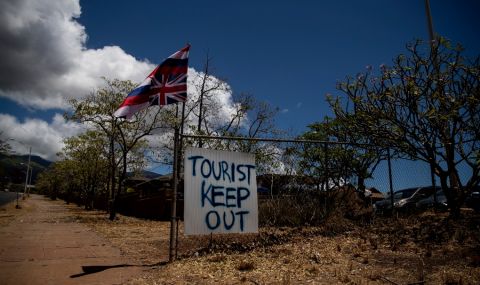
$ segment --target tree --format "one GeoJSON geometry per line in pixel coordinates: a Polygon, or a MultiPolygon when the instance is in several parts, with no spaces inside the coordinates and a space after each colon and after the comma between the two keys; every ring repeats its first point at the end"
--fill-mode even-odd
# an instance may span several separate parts
{"type": "Polygon", "coordinates": [[[160,112],[158,111],[151,113],[147,111],[142,111],[134,115],[134,120],[125,124],[117,125],[118,133],[119,134],[117,142],[121,152],[121,169],[119,177],[119,183],[117,188],[117,192],[114,197],[114,205],[110,213],[110,218],[111,220],[115,219],[117,198],[115,199],[122,191],[123,184],[127,176],[128,165],[135,166],[130,169],[139,169],[138,165],[143,166],[144,159],[143,158],[144,155],[142,151],[147,144],[144,138],[154,130],[163,127],[158,125],[160,112]],[[129,158],[131,159],[129,164],[129,158]]]}
{"type": "MultiPolygon", "coordinates": [[[[275,127],[275,118],[280,109],[270,106],[267,102],[259,101],[250,95],[242,94],[233,97],[234,102],[233,104],[234,108],[227,120],[220,124],[213,124],[209,131],[213,135],[244,138],[250,139],[257,138],[275,138],[283,133],[275,127]]],[[[270,142],[265,142],[239,139],[235,140],[217,141],[213,142],[216,148],[243,152],[254,153],[257,166],[257,172],[264,172],[273,171],[273,168],[279,167],[278,157],[282,155],[278,143],[270,142]]]]}
{"type": "MultiPolygon", "coordinates": [[[[61,161],[60,166],[64,166],[63,173],[66,177],[68,181],[71,181],[73,172],[74,171],[80,187],[84,198],[84,204],[86,209],[94,209],[94,200],[102,186],[107,184],[108,178],[104,171],[108,166],[108,157],[104,147],[105,143],[105,138],[101,132],[91,130],[79,135],[69,138],[64,141],[65,145],[64,150],[65,159],[61,161]]],[[[72,183],[64,186],[68,197],[73,187],[72,183]]]]}
{"type": "Polygon", "coordinates": [[[105,135],[108,141],[109,148],[108,157],[109,164],[108,171],[109,182],[108,183],[109,194],[112,204],[116,190],[116,177],[117,167],[119,162],[116,158],[116,152],[115,141],[117,137],[117,126],[120,122],[113,114],[121,103],[125,96],[134,86],[133,82],[116,80],[111,81],[106,79],[106,87],[100,89],[81,99],[70,99],[69,103],[73,109],[73,113],[64,115],[67,119],[72,120],[89,125],[96,129],[101,130],[105,135]]]}
{"type": "MultiPolygon", "coordinates": [[[[276,128],[274,119],[278,112],[278,108],[271,107],[268,103],[260,101],[248,94],[234,94],[226,80],[221,79],[212,75],[212,59],[207,55],[203,72],[195,73],[191,77],[192,86],[186,106],[186,123],[188,133],[199,135],[241,137],[247,138],[272,137],[278,136],[281,132],[276,128]]],[[[280,151],[273,143],[257,142],[242,140],[205,140],[199,139],[195,141],[187,141],[186,144],[195,145],[201,147],[206,146],[218,149],[255,153],[257,163],[262,170],[262,166],[271,165],[279,155],[280,151]]]]}
{"type": "Polygon", "coordinates": [[[86,198],[86,192],[83,184],[79,172],[80,164],[76,161],[69,159],[65,159],[61,153],[57,155],[62,158],[55,163],[55,172],[56,178],[60,178],[58,195],[68,204],[72,202],[76,202],[80,206],[82,201],[84,205],[88,209],[89,202],[86,198]]]}
{"type": "MultiPolygon", "coordinates": [[[[11,147],[9,143],[8,144],[8,139],[6,139],[0,138],[0,154],[9,154],[11,151],[11,147]]],[[[3,132],[0,132],[0,137],[2,136],[3,132]]]]}
{"type": "MultiPolygon", "coordinates": [[[[12,179],[7,176],[7,172],[3,164],[0,164],[0,189],[6,189],[11,180],[12,179]]],[[[3,139],[2,137],[3,133],[4,132],[0,131],[0,156],[7,155],[11,154],[11,147],[9,143],[8,144],[8,139],[3,139]]]]}
{"type": "Polygon", "coordinates": [[[452,216],[458,216],[460,207],[468,191],[480,182],[480,138],[478,129],[480,112],[480,62],[478,57],[474,60],[469,60],[462,54],[463,48],[458,45],[453,48],[448,40],[440,39],[439,43],[430,48],[419,40],[407,45],[407,54],[402,54],[395,58],[392,67],[382,66],[379,75],[375,76],[371,68],[354,78],[349,77],[337,87],[353,105],[353,110],[344,109],[338,104],[333,106],[335,114],[339,119],[354,115],[356,128],[363,136],[369,136],[384,146],[391,146],[408,157],[425,161],[431,165],[439,179],[448,201],[452,216]],[[463,186],[459,173],[459,167],[462,163],[471,168],[471,174],[463,186]]]}
{"type": "MultiPolygon", "coordinates": [[[[128,167],[128,154],[138,145],[144,142],[142,139],[156,129],[164,127],[159,122],[168,122],[168,120],[162,119],[162,115],[169,115],[157,109],[150,108],[136,113],[129,121],[116,118],[114,113],[131,90],[136,86],[132,81],[110,80],[106,80],[106,86],[81,99],[71,99],[70,103],[74,111],[72,115],[65,115],[69,119],[81,122],[103,133],[109,142],[109,149],[108,154],[109,168],[108,175],[109,179],[108,186],[111,200],[110,215],[111,220],[115,219],[116,211],[117,197],[121,193],[123,184],[128,167]],[[121,165],[120,173],[117,179],[117,169],[121,165]]],[[[143,152],[135,152],[139,155],[143,152]]]]}
{"type": "Polygon", "coordinates": [[[355,123],[352,117],[345,117],[343,118],[325,118],[323,122],[314,123],[308,126],[310,130],[305,133],[300,137],[303,139],[312,140],[327,141],[331,143],[319,144],[304,144],[300,153],[301,158],[300,167],[301,171],[309,176],[313,177],[319,182],[332,184],[339,187],[355,178],[358,189],[362,192],[365,191],[365,180],[372,177],[373,172],[380,162],[384,157],[385,150],[373,145],[369,137],[365,137],[354,130],[355,123]]]}
{"type": "MultiPolygon", "coordinates": [[[[257,100],[252,96],[245,94],[234,95],[227,82],[212,75],[210,58],[208,58],[203,72],[189,72],[189,91],[184,114],[184,133],[196,135],[242,137],[248,138],[269,137],[279,136],[280,131],[276,129],[274,119],[278,112],[278,108],[272,108],[268,103],[257,100]]],[[[203,147],[235,151],[241,151],[255,153],[257,162],[261,165],[271,165],[280,152],[272,143],[257,142],[238,140],[183,139],[183,145],[203,147]]],[[[177,109],[173,107],[163,109],[165,121],[170,122],[172,129],[165,133],[158,145],[157,152],[165,164],[172,165],[173,141],[173,125],[180,123],[179,119],[182,105],[177,109]]]]}
{"type": "Polygon", "coordinates": [[[37,179],[36,186],[39,190],[40,193],[43,193],[51,199],[56,200],[61,192],[61,182],[66,180],[63,176],[63,172],[61,171],[61,167],[59,163],[52,163],[47,170],[39,174],[37,179]]]}

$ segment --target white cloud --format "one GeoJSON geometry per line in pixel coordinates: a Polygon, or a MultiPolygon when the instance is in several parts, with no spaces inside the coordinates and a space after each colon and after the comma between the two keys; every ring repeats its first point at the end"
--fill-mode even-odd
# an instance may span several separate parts
{"type": "Polygon", "coordinates": [[[87,37],[84,27],[75,20],[81,13],[80,5],[78,0],[53,1],[47,0],[5,0],[0,2],[0,63],[0,96],[6,97],[22,105],[37,109],[66,108],[65,98],[74,97],[79,98],[89,93],[102,83],[102,76],[109,78],[128,79],[136,81],[140,81],[155,67],[147,61],[139,61],[117,46],[107,46],[100,49],[87,49],[85,45],[87,37]]]}
{"type": "MultiPolygon", "coordinates": [[[[79,0],[52,1],[48,0],[1,0],[0,8],[0,96],[8,98],[30,109],[45,110],[55,108],[67,109],[66,98],[80,98],[103,86],[102,77],[124,80],[128,79],[139,82],[145,78],[155,66],[146,60],[138,60],[118,46],[107,46],[97,49],[90,49],[86,47],[87,34],[84,26],[75,20],[82,14],[79,0]]],[[[61,115],[55,115],[51,123],[38,119],[28,119],[23,122],[8,114],[0,114],[0,129],[4,136],[13,138],[17,141],[12,143],[18,153],[27,153],[29,149],[23,145],[33,145],[32,152],[48,159],[55,159],[55,154],[63,148],[63,138],[78,134],[81,130],[80,126],[69,122],[65,122],[61,115]]],[[[231,87],[212,76],[207,83],[207,88],[219,84],[223,87],[210,93],[214,107],[209,109],[220,124],[228,120],[237,107],[233,102],[231,87]]],[[[190,100],[199,97],[198,85],[204,74],[189,67],[188,87],[190,100]]],[[[196,123],[196,118],[192,113],[191,118],[192,125],[196,123]]]]}
{"type": "MultiPolygon", "coordinates": [[[[204,90],[209,90],[204,99],[204,112],[206,112],[202,117],[211,123],[213,128],[217,127],[222,124],[231,120],[232,115],[237,111],[237,107],[233,101],[233,92],[230,86],[223,81],[211,75],[209,75],[204,87],[204,90]]],[[[205,73],[196,71],[192,68],[189,68],[188,73],[188,98],[189,104],[191,107],[193,102],[198,102],[200,96],[202,83],[205,73]]],[[[190,114],[189,119],[191,124],[196,125],[198,122],[198,106],[195,107],[195,112],[190,114]]]]}
{"type": "Polygon", "coordinates": [[[62,115],[58,114],[54,116],[51,124],[39,119],[27,119],[24,123],[20,122],[13,116],[5,114],[0,114],[0,130],[3,130],[2,139],[13,139],[8,141],[14,151],[21,154],[28,153],[29,147],[32,147],[32,154],[37,155],[49,160],[55,160],[57,151],[58,153],[63,147],[63,139],[70,136],[78,134],[83,131],[83,127],[76,123],[65,121],[62,115]]]}

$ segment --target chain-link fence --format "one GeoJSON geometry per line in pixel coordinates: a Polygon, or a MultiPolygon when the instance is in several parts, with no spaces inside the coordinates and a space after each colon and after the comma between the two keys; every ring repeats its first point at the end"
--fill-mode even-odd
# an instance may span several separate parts
{"type": "MultiPolygon", "coordinates": [[[[433,183],[429,163],[396,158],[396,154],[384,148],[368,145],[306,140],[256,139],[217,137],[200,137],[204,140],[251,140],[250,151],[257,155],[266,155],[264,151],[256,152],[267,148],[277,150],[267,159],[260,157],[257,162],[257,181],[259,204],[259,221],[261,225],[290,226],[317,225],[333,216],[368,222],[377,214],[386,214],[396,208],[399,212],[408,209],[409,213],[417,207],[417,203],[424,199],[431,199],[432,203],[423,206],[430,207],[436,199],[430,197],[434,192],[433,183]],[[407,199],[419,188],[427,189],[403,205],[398,205],[399,198],[394,195],[392,200],[389,193],[403,193],[407,199]]],[[[192,140],[197,136],[186,136],[192,140]]]]}

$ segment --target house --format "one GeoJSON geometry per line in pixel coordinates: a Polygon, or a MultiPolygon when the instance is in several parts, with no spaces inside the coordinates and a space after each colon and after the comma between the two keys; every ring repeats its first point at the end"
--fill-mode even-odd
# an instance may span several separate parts
{"type": "Polygon", "coordinates": [[[371,196],[370,197],[372,201],[372,203],[383,200],[385,198],[384,194],[374,187],[373,187],[365,189],[371,192],[371,196]]]}
{"type": "MultiPolygon", "coordinates": [[[[128,178],[125,183],[127,191],[120,196],[118,203],[120,213],[131,216],[160,220],[171,220],[171,212],[173,188],[173,183],[172,174],[167,175],[163,175],[155,178],[135,177],[128,178]]],[[[181,218],[183,217],[183,183],[180,181],[178,189],[177,202],[177,216],[181,218]]]]}

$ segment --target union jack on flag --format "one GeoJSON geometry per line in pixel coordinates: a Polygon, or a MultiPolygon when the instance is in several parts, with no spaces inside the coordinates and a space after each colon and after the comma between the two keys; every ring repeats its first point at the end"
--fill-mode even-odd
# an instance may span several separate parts
{"type": "Polygon", "coordinates": [[[154,69],[142,83],[129,93],[127,97],[114,114],[116,117],[129,119],[135,113],[153,105],[165,105],[180,102],[185,102],[187,97],[187,83],[188,57],[190,45],[187,46],[173,54],[154,69]]]}

